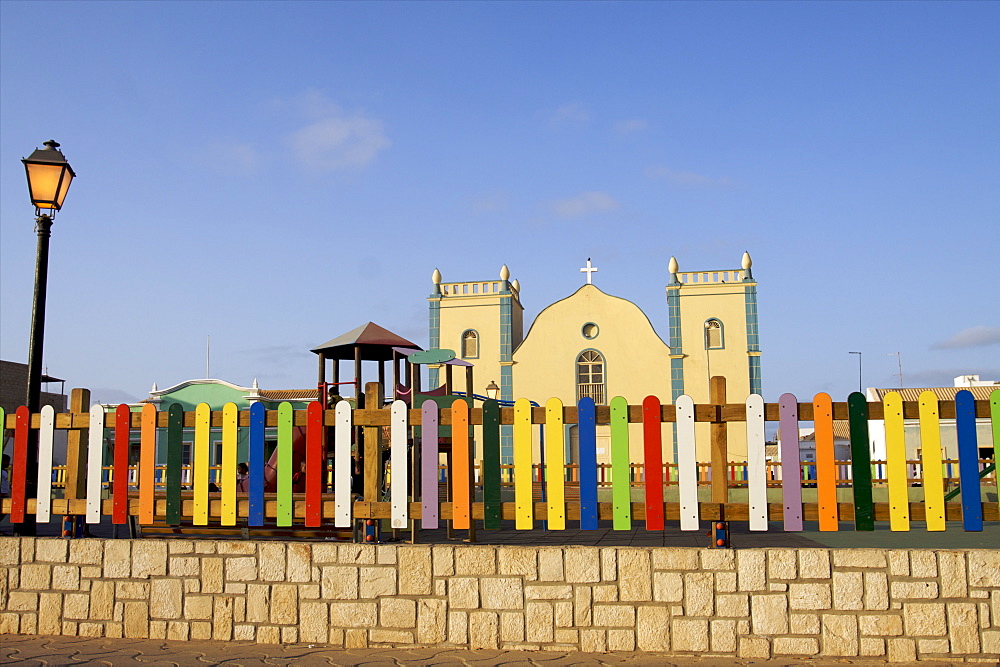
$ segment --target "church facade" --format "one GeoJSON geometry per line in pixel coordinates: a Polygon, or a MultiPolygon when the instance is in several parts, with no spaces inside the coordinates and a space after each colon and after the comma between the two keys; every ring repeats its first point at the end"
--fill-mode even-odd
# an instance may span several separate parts
{"type": "MultiPolygon", "coordinates": [[[[607,405],[614,396],[621,396],[634,406],[651,394],[668,404],[684,393],[699,403],[709,402],[709,378],[714,375],[726,376],[728,402],[741,402],[751,393],[761,393],[761,382],[756,290],[749,254],[744,254],[740,269],[680,272],[676,258],[670,260],[664,310],[653,315],[665,324],[666,340],[658,334],[649,316],[630,300],[607,294],[592,283],[593,268],[588,259],[585,284],[570,295],[542,309],[525,335],[521,288],[504,265],[496,281],[444,282],[440,272],[435,269],[429,304],[430,346],[453,349],[458,357],[474,364],[480,394],[491,381],[499,385],[501,402],[525,397],[539,404],[558,396],[565,405],[573,405],[584,396],[592,397],[597,405],[607,405]]],[[[740,460],[746,458],[745,429],[734,423],[729,432],[729,459],[740,460]]],[[[641,425],[633,425],[629,438],[634,460],[641,460],[641,425]]],[[[609,433],[598,433],[598,461],[609,460],[609,433]]],[[[665,459],[675,461],[672,427],[664,425],[665,459]]],[[[707,424],[698,423],[699,461],[708,450],[707,424]]],[[[569,462],[577,460],[575,429],[571,427],[567,437],[569,462]]],[[[504,435],[501,455],[506,463],[511,454],[510,439],[504,435]]],[[[429,387],[440,385],[439,369],[430,368],[429,387]]]]}

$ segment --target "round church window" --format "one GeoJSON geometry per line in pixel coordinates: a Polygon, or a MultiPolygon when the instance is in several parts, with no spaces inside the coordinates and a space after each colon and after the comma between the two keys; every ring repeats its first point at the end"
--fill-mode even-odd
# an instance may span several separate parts
{"type": "Polygon", "coordinates": [[[599,328],[597,324],[593,323],[586,323],[582,328],[582,333],[585,338],[589,340],[595,339],[599,333],[599,328]]]}

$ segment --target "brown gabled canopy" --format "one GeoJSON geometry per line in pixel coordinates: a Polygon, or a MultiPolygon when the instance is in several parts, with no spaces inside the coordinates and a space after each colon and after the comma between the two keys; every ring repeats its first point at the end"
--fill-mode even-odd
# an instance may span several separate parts
{"type": "Polygon", "coordinates": [[[421,347],[376,324],[370,322],[311,349],[316,354],[323,354],[326,359],[337,360],[355,360],[355,349],[360,348],[361,359],[367,361],[385,361],[393,359],[393,347],[411,349],[415,351],[421,350],[421,347]]]}

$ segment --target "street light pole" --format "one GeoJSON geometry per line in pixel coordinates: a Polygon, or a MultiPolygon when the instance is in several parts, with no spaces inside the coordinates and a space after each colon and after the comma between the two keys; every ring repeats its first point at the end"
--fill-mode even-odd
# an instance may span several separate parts
{"type": "MultiPolygon", "coordinates": [[[[36,265],[28,362],[28,378],[25,404],[31,414],[39,413],[41,406],[41,388],[50,237],[55,213],[61,209],[66,194],[75,174],[54,140],[43,143],[47,148],[35,150],[30,157],[22,160],[25,165],[30,197],[36,212],[35,230],[37,234],[36,265]]],[[[38,455],[38,431],[29,429],[26,475],[26,497],[37,497],[38,455]]],[[[24,536],[34,536],[37,531],[35,514],[26,514],[24,522],[14,525],[15,533],[24,536]]]]}
{"type": "Polygon", "coordinates": [[[859,371],[859,393],[863,393],[862,368],[862,353],[859,351],[848,352],[851,354],[858,355],[859,371]]]}

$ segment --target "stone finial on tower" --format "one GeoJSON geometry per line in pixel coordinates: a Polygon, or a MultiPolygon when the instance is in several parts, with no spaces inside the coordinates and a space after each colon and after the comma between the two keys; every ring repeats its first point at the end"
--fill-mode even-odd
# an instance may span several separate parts
{"type": "Polygon", "coordinates": [[[155,381],[152,385],[150,392],[150,394],[155,394],[158,390],[156,382],[155,381]]]}
{"type": "Polygon", "coordinates": [[[679,281],[677,275],[679,269],[679,265],[677,261],[675,256],[672,256],[669,262],[668,266],[668,270],[671,275],[671,283],[678,283],[679,281]]]}
{"type": "Polygon", "coordinates": [[[752,265],[752,260],[748,251],[745,251],[742,257],[741,265],[744,271],[744,280],[752,280],[752,273],[751,269],[752,265]]]}
{"type": "Polygon", "coordinates": [[[432,282],[434,283],[434,287],[433,294],[440,294],[441,290],[440,285],[442,281],[442,275],[438,268],[435,269],[432,275],[432,282]]]}
{"type": "Polygon", "coordinates": [[[499,276],[501,280],[505,281],[509,280],[510,274],[509,269],[505,263],[501,268],[499,276]]]}
{"type": "Polygon", "coordinates": [[[511,282],[511,288],[512,288],[514,292],[519,293],[520,289],[520,284],[518,279],[515,279],[515,280],[511,282]]]}

